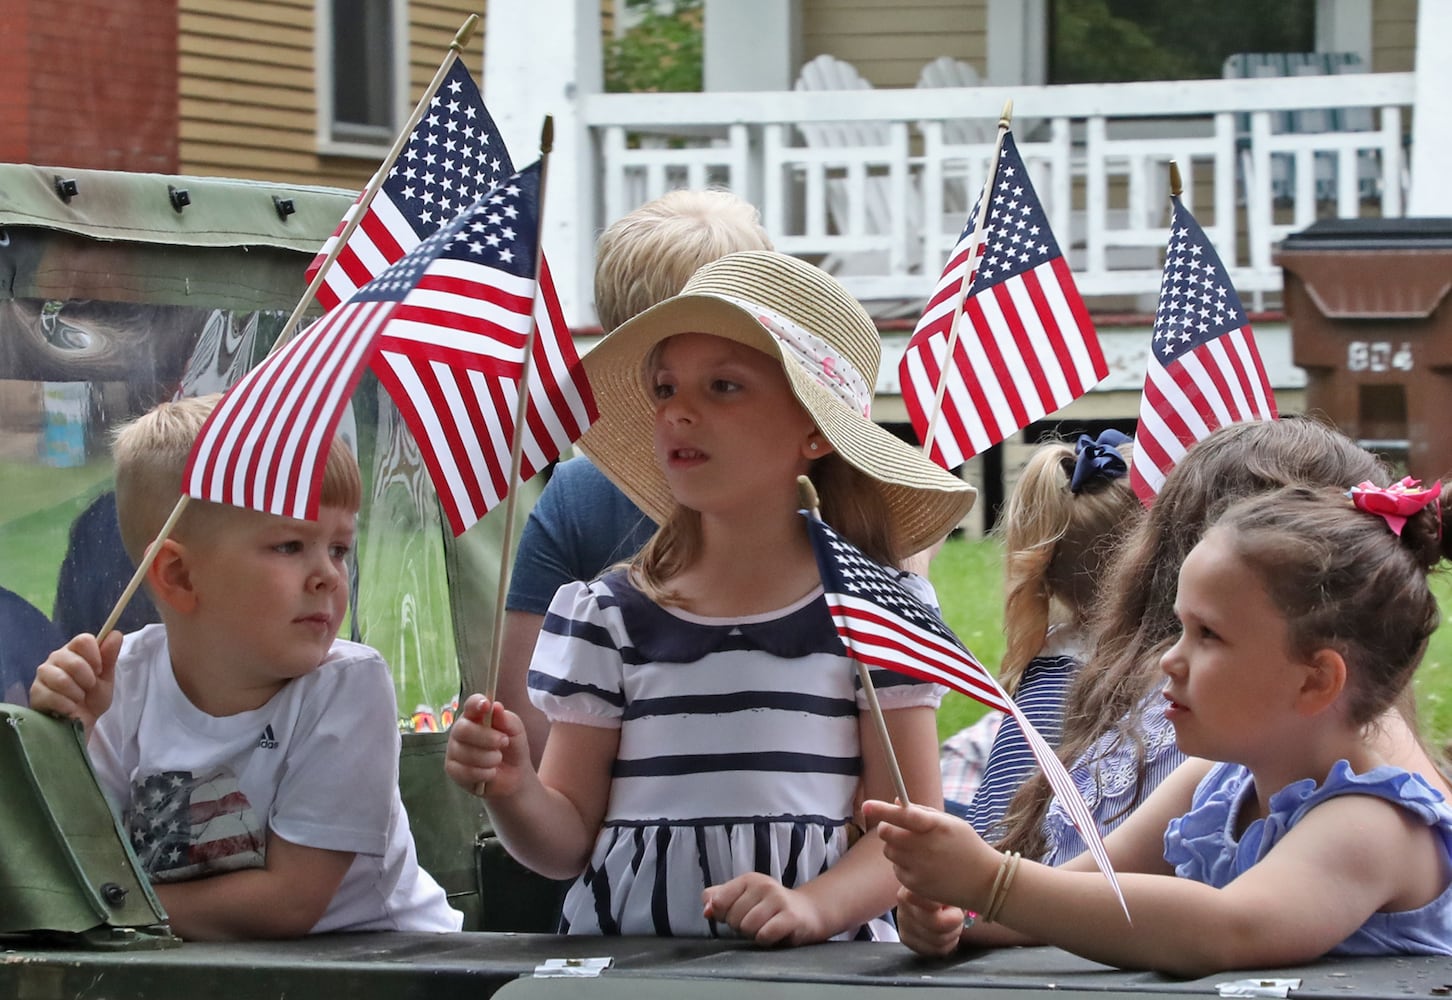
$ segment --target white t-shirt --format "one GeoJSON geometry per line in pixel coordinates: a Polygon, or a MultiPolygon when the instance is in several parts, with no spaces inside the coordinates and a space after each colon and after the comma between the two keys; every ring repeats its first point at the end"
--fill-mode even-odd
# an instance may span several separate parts
{"type": "Polygon", "coordinates": [[[121,815],[138,856],[154,882],[178,881],[263,865],[267,829],[295,844],[356,854],[332,902],[311,933],[373,930],[456,931],[463,916],[448,906],[444,892],[417,863],[413,841],[398,789],[399,734],[392,681],[381,655],[367,646],[337,639],[320,667],[290,682],[261,708],[224,717],[211,716],[194,706],[175,681],[164,626],[150,625],[126,637],[116,669],[113,703],[94,728],[88,748],[101,784],[121,815]]]}

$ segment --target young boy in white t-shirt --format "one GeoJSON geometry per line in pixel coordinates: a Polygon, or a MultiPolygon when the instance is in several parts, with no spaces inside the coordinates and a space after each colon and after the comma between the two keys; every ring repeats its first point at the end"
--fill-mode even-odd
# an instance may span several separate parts
{"type": "MultiPolygon", "coordinates": [[[[146,581],[164,622],[125,636],[79,634],[37,669],[31,706],[84,723],[91,759],[102,785],[116,806],[176,934],[193,939],[281,938],[343,930],[459,930],[462,918],[419,865],[397,786],[399,739],[392,677],[376,650],[337,638],[349,596],[346,557],[352,547],[362,488],[355,458],[336,438],[327,460],[318,519],[309,522],[193,499],[148,569],[146,581]]],[[[217,397],[165,402],[124,428],[115,440],[117,507],[123,543],[137,563],[176,502],[188,453],[217,397]]]]}

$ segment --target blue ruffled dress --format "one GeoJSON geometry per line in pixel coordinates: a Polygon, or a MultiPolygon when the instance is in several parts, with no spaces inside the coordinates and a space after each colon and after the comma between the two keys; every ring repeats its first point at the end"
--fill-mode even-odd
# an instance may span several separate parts
{"type": "MultiPolygon", "coordinates": [[[[1437,832],[1445,852],[1452,859],[1452,807],[1419,775],[1388,765],[1357,775],[1346,760],[1337,761],[1323,785],[1306,778],[1271,795],[1269,816],[1252,822],[1237,841],[1233,828],[1246,796],[1254,794],[1251,772],[1239,765],[1217,764],[1196,788],[1190,813],[1171,822],[1165,837],[1165,859],[1174,866],[1177,875],[1221,888],[1259,861],[1315,806],[1338,795],[1357,794],[1380,797],[1405,809],[1437,832]]],[[[1451,882],[1435,900],[1415,910],[1376,913],[1328,955],[1452,954],[1452,886],[1451,882]]]]}

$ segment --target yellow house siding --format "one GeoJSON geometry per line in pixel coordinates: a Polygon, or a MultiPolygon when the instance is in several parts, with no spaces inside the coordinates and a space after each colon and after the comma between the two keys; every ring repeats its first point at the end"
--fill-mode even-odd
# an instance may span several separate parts
{"type": "Polygon", "coordinates": [[[313,67],[313,12],[311,0],[178,0],[179,97],[179,160],[182,173],[243,177],[299,183],[329,183],[319,179],[315,137],[316,100],[313,67]]]}
{"type": "MultiPolygon", "coordinates": [[[[314,0],[179,0],[179,154],[181,172],[362,189],[383,156],[326,156],[318,150],[314,0]]],[[[482,0],[415,0],[409,7],[409,57],[410,107],[428,84],[458,30],[470,13],[481,13],[481,21],[461,56],[476,77],[481,73],[483,44],[482,0]]]]}
{"type": "Polygon", "coordinates": [[[1406,72],[1415,69],[1415,41],[1417,10],[1417,0],[1375,0],[1373,7],[1373,44],[1372,69],[1378,72],[1406,72]]]}
{"type": "Polygon", "coordinates": [[[480,14],[480,19],[460,57],[478,82],[481,76],[485,28],[485,12],[483,0],[429,0],[429,2],[415,2],[410,5],[410,102],[416,101],[431,80],[455,35],[470,14],[480,14]]]}
{"type": "Polygon", "coordinates": [[[805,62],[824,52],[853,63],[861,74],[877,87],[913,87],[924,64],[942,55],[967,60],[982,74],[986,68],[986,0],[900,0],[891,4],[875,0],[805,0],[803,7],[803,58],[805,62]]]}

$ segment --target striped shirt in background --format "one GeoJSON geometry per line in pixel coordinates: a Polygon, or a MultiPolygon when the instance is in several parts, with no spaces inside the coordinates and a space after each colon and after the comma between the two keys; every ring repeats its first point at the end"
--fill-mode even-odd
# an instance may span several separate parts
{"type": "MultiPolygon", "coordinates": [[[[998,729],[984,767],[979,786],[968,805],[965,817],[979,834],[991,843],[1000,838],[1004,832],[998,828],[1011,801],[1023,782],[1040,769],[1018,723],[1013,717],[1006,717],[998,729]]],[[[1057,748],[1061,740],[1065,698],[1082,663],[1072,655],[1036,656],[1026,667],[1013,698],[1032,724],[1051,746],[1057,748]]]]}

